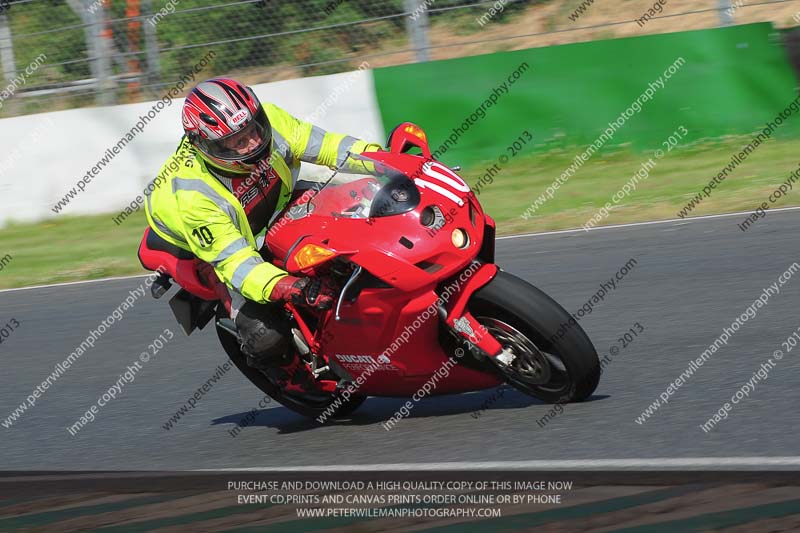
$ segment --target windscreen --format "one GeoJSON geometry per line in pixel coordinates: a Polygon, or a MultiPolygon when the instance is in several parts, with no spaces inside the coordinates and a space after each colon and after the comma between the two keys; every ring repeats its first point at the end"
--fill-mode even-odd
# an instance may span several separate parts
{"type": "Polygon", "coordinates": [[[413,181],[396,168],[363,155],[351,154],[329,182],[309,201],[315,213],[338,217],[359,218],[384,217],[404,213],[412,210],[420,203],[420,193],[413,181]]]}

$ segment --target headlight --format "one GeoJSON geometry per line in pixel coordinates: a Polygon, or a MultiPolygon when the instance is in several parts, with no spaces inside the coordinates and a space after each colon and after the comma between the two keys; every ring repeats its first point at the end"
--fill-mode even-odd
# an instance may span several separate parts
{"type": "Polygon", "coordinates": [[[421,211],[420,219],[420,223],[426,227],[430,227],[434,225],[436,221],[437,216],[436,212],[432,206],[428,206],[421,211]]]}
{"type": "Polygon", "coordinates": [[[467,233],[464,229],[458,228],[454,229],[451,235],[451,241],[453,245],[457,248],[461,249],[466,248],[469,244],[469,237],[467,233]]]}

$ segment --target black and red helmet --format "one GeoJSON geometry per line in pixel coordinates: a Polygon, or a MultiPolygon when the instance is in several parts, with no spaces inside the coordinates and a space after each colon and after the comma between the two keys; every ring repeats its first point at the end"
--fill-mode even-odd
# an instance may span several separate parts
{"type": "Polygon", "coordinates": [[[270,123],[260,102],[251,88],[230,78],[215,78],[200,83],[186,97],[182,111],[182,119],[184,130],[192,144],[196,146],[205,160],[216,167],[235,172],[247,173],[251,171],[258,162],[269,157],[271,152],[272,132],[270,123]]]}

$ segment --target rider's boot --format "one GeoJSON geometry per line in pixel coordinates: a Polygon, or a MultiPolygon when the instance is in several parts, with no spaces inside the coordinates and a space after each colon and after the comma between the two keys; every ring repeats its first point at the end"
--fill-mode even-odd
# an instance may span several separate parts
{"type": "Polygon", "coordinates": [[[280,365],[282,358],[288,353],[290,346],[289,336],[290,330],[288,322],[281,312],[281,308],[275,304],[257,304],[253,302],[247,302],[239,309],[234,321],[239,332],[242,352],[247,356],[247,361],[250,366],[262,370],[280,365]]]}

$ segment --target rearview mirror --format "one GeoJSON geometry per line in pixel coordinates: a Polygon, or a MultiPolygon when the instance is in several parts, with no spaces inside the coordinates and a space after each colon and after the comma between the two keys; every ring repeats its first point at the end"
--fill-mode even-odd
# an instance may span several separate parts
{"type": "Polygon", "coordinates": [[[431,158],[431,153],[428,145],[427,136],[423,129],[417,125],[410,122],[404,122],[395,127],[391,132],[387,141],[387,145],[390,151],[396,153],[407,153],[413,146],[419,147],[425,157],[431,158]]]}

